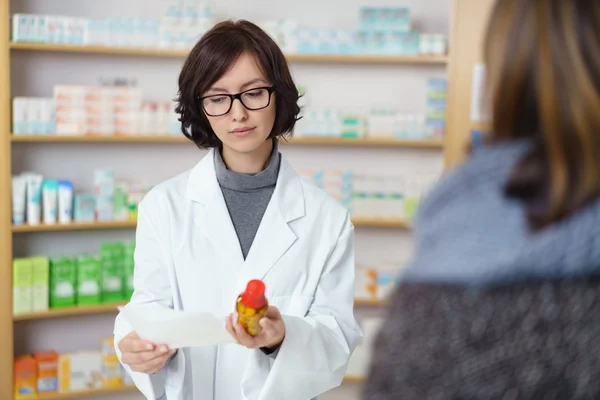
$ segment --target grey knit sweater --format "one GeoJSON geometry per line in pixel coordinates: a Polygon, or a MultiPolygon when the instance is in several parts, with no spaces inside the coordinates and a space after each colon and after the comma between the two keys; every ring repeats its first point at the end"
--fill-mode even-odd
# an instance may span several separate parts
{"type": "Polygon", "coordinates": [[[600,200],[596,201],[576,214],[535,234],[528,229],[522,204],[503,195],[503,187],[514,166],[532,145],[526,141],[518,141],[499,146],[478,150],[465,164],[444,178],[423,201],[415,225],[415,255],[406,272],[402,274],[382,330],[377,338],[368,382],[365,389],[365,400],[399,399],[404,400],[454,399],[461,400],[497,399],[502,400],[600,399],[600,200]]]}

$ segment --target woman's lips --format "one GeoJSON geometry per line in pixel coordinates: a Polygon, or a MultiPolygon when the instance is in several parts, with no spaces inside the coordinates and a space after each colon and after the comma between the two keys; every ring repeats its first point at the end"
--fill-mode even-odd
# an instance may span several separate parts
{"type": "Polygon", "coordinates": [[[242,137],[246,136],[252,132],[255,128],[256,127],[246,127],[242,128],[237,128],[230,132],[235,136],[238,137],[242,137]]]}

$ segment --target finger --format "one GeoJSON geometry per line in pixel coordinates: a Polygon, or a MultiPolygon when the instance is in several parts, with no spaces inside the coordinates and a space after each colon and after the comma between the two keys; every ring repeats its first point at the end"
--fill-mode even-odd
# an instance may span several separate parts
{"type": "Polygon", "coordinates": [[[152,342],[134,337],[126,337],[121,341],[119,346],[122,352],[130,352],[134,353],[151,351],[155,350],[155,346],[152,342]]]}
{"type": "Polygon", "coordinates": [[[230,313],[226,319],[226,329],[231,336],[233,337],[236,342],[239,342],[237,336],[237,335],[234,329],[233,322],[233,315],[231,314],[230,313]]]}
{"type": "Polygon", "coordinates": [[[252,348],[259,347],[255,338],[248,334],[244,328],[243,328],[239,322],[234,324],[234,330],[237,337],[239,343],[247,347],[252,348]]]}
{"type": "Polygon", "coordinates": [[[157,347],[154,351],[123,353],[123,361],[129,365],[134,365],[145,364],[159,358],[166,356],[168,357],[171,352],[169,348],[165,344],[157,347]]]}
{"type": "Polygon", "coordinates": [[[272,336],[276,334],[277,330],[277,326],[276,322],[270,319],[266,318],[261,318],[261,319],[259,323],[261,327],[261,334],[263,334],[266,336],[272,336]]]}
{"type": "Polygon", "coordinates": [[[265,313],[264,317],[275,320],[281,319],[282,318],[280,312],[277,307],[273,306],[269,306],[266,312],[265,313]]]}
{"type": "Polygon", "coordinates": [[[136,364],[131,366],[132,370],[140,372],[149,373],[153,373],[159,370],[163,367],[174,352],[174,349],[165,354],[160,355],[160,356],[153,359],[144,363],[136,364]]]}

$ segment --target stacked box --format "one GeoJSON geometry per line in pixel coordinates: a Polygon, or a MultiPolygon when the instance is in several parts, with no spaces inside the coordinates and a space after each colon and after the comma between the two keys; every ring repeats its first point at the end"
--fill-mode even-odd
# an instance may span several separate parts
{"type": "Polygon", "coordinates": [[[102,339],[101,354],[102,365],[101,368],[104,387],[109,388],[121,387],[123,384],[123,375],[120,363],[115,350],[112,337],[102,339]]]}
{"type": "Polygon", "coordinates": [[[75,262],[71,259],[67,257],[58,257],[50,260],[50,308],[73,307],[76,303],[76,269],[75,262]]]}
{"type": "Polygon", "coordinates": [[[13,314],[18,315],[32,312],[32,299],[33,293],[32,289],[33,275],[33,266],[30,259],[15,259],[13,262],[13,314]]]}
{"type": "Polygon", "coordinates": [[[123,262],[123,278],[124,299],[129,300],[133,294],[134,288],[133,282],[134,270],[135,265],[134,261],[135,243],[133,242],[125,242],[123,245],[124,249],[123,254],[124,259],[123,262]]]}
{"type": "Polygon", "coordinates": [[[100,261],[95,257],[87,255],[82,255],[77,258],[77,303],[80,305],[93,305],[100,304],[102,299],[101,282],[101,274],[100,261]]]}
{"type": "Polygon", "coordinates": [[[50,272],[49,259],[46,257],[39,256],[37,257],[31,257],[30,261],[32,265],[32,311],[36,312],[49,310],[49,290],[50,272]]]}
{"type": "Polygon", "coordinates": [[[123,289],[123,252],[122,247],[120,244],[109,242],[101,243],[100,257],[102,276],[102,302],[106,303],[123,301],[124,296],[123,289]]]}

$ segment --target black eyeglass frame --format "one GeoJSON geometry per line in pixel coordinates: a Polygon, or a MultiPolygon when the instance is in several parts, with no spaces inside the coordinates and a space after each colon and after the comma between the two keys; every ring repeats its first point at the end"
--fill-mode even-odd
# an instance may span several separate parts
{"type": "Polygon", "coordinates": [[[275,85],[272,86],[258,87],[250,89],[240,92],[236,94],[218,94],[199,97],[199,101],[201,102],[201,106],[206,115],[213,117],[223,116],[229,113],[234,103],[235,99],[238,99],[243,106],[247,109],[253,111],[260,110],[266,108],[270,105],[271,101],[272,94],[275,90],[275,85]],[[262,89],[268,91],[269,95],[267,104],[263,107],[255,108],[251,108],[245,105],[241,97],[245,93],[262,89]],[[218,114],[209,114],[206,109],[204,105],[204,100],[213,97],[229,97],[231,101],[230,100],[230,105],[226,112],[218,114]]]}

